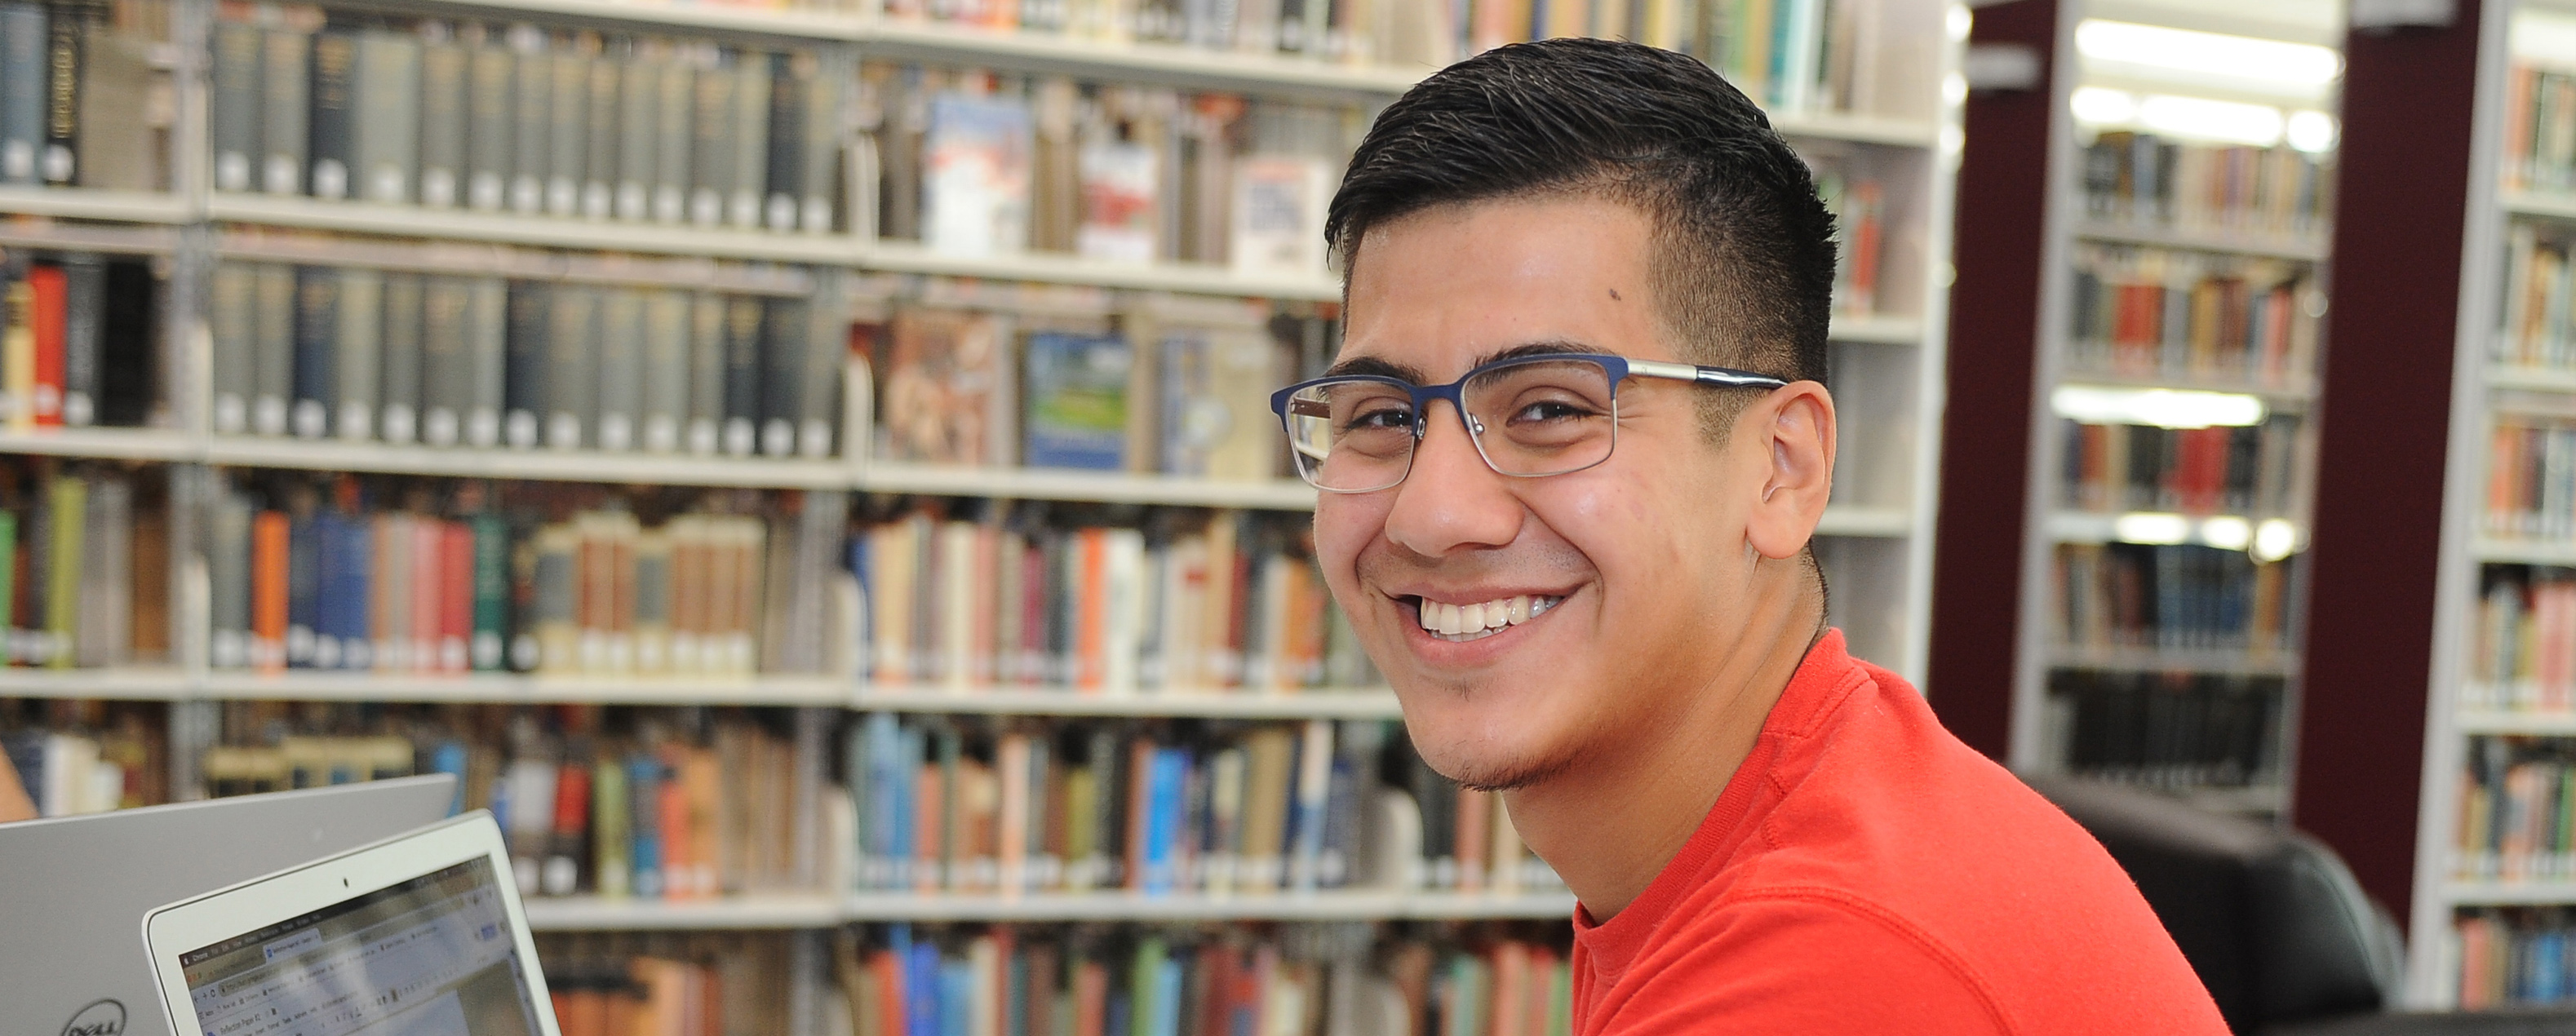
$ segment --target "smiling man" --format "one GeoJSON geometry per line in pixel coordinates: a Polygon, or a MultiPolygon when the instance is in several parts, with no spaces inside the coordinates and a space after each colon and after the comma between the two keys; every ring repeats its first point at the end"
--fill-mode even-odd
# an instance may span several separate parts
{"type": "Polygon", "coordinates": [[[1700,63],[1633,44],[1558,39],[1494,50],[1430,77],[1385,111],[1361,145],[1330,211],[1328,235],[1347,277],[1346,339],[1331,374],[1275,396],[1301,475],[1320,489],[1314,540],[1330,588],[1398,693],[1414,745],[1437,771],[1502,794],[1518,830],[1576,892],[1575,1032],[2223,1033],[2217,1010],[2123,872],[2075,823],[1941,728],[1915,689],[1852,656],[1826,621],[1825,585],[1808,545],[1829,498],[1838,416],[1824,384],[1833,230],[1806,168],[1745,97],[1700,63]]]}

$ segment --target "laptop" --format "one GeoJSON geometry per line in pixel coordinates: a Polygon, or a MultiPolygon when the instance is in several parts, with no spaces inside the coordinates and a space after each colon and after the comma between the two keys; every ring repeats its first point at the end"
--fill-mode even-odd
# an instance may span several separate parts
{"type": "Polygon", "coordinates": [[[478,810],[418,831],[153,910],[141,922],[165,1018],[174,1032],[212,1036],[560,1036],[498,826],[487,811],[478,810]]]}
{"type": "Polygon", "coordinates": [[[0,1036],[167,1036],[149,963],[133,937],[134,925],[155,906],[432,824],[450,814],[455,800],[455,777],[435,775],[159,806],[0,825],[0,984],[0,1036]]]}

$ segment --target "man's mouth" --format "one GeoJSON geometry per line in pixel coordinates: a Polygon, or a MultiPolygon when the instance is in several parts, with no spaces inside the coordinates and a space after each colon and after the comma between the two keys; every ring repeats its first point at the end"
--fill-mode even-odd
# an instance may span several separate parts
{"type": "Polygon", "coordinates": [[[1455,643],[1472,641],[1495,635],[1511,627],[1535,619],[1565,599],[1560,595],[1518,595],[1495,600],[1461,605],[1434,601],[1420,597],[1413,598],[1417,620],[1422,629],[1438,639],[1455,643]]]}

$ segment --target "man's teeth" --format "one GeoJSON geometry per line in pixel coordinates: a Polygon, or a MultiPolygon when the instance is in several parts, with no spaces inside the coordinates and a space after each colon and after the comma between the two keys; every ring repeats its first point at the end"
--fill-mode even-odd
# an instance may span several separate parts
{"type": "Polygon", "coordinates": [[[1520,595],[1515,597],[1463,605],[1451,604],[1420,599],[1418,605],[1418,621],[1425,630],[1448,640],[1463,641],[1477,639],[1536,617],[1561,601],[1561,597],[1541,595],[1520,595]]]}

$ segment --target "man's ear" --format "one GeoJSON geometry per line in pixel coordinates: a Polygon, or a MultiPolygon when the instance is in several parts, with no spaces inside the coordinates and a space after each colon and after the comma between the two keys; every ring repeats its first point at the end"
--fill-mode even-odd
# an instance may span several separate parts
{"type": "Polygon", "coordinates": [[[1773,391],[1744,414],[1735,434],[1758,438],[1768,454],[1767,477],[1748,516],[1747,541],[1764,556],[1775,559],[1791,558],[1808,545],[1829,501],[1837,442],[1837,421],[1832,398],[1823,385],[1813,381],[1801,381],[1773,391]]]}

